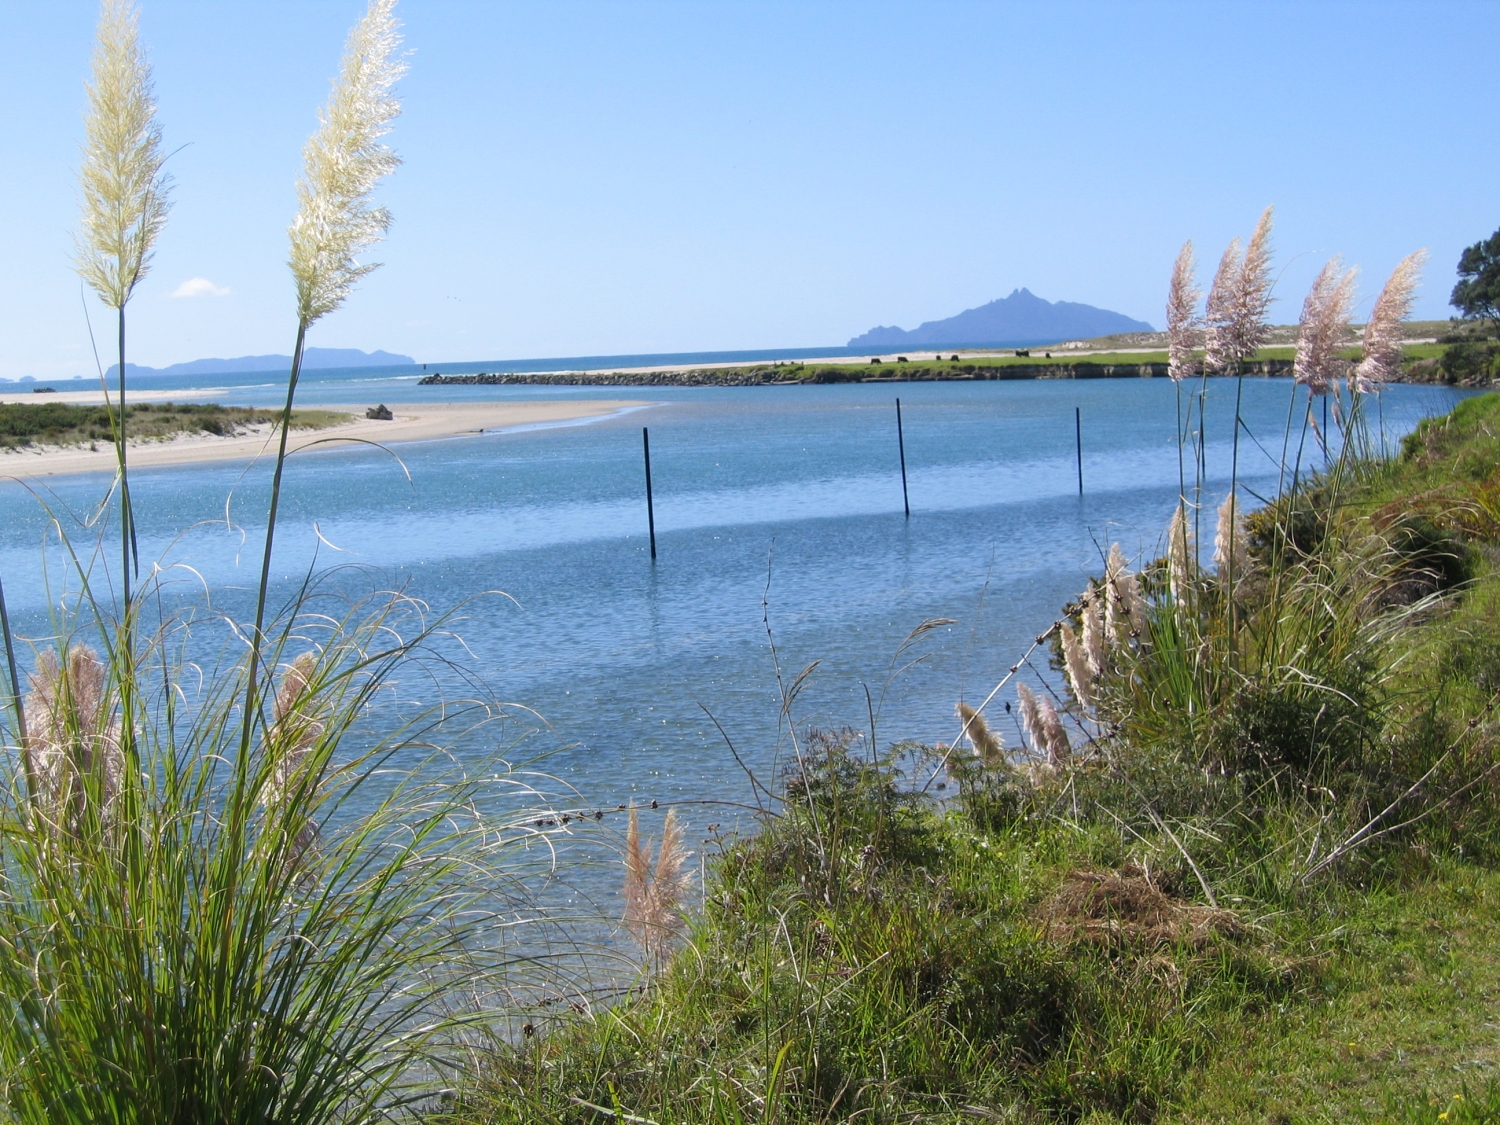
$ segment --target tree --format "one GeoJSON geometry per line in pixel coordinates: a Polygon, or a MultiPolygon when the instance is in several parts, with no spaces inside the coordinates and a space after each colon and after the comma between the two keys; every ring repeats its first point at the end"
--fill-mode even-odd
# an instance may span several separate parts
{"type": "Polygon", "coordinates": [[[1452,292],[1450,303],[1469,319],[1483,318],[1500,323],[1500,229],[1491,236],[1465,249],[1462,254],[1457,269],[1460,280],[1452,292]]]}

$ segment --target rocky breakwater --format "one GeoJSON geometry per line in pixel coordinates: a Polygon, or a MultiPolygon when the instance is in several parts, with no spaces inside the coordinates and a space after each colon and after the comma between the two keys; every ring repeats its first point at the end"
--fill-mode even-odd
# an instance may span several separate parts
{"type": "Polygon", "coordinates": [[[417,385],[588,385],[611,386],[689,386],[706,385],[739,386],[804,382],[788,372],[797,370],[780,367],[755,367],[751,368],[719,368],[683,370],[595,372],[502,372],[446,375],[434,374],[423,377],[417,385]]]}

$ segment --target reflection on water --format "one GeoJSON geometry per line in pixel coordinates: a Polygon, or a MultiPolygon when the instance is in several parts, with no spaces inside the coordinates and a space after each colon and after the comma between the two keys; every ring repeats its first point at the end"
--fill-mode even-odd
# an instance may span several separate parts
{"type": "MultiPolygon", "coordinates": [[[[532,745],[561,749],[545,766],[594,803],[708,797],[750,800],[748,786],[703,708],[709,709],[753,768],[770,771],[779,710],[766,619],[784,667],[823,661],[801,700],[803,718],[868,726],[866,686],[879,705],[880,740],[952,738],[954,700],[984,694],[1099,562],[1113,539],[1133,555],[1155,552],[1178,482],[1175,387],[1164,379],[1028,382],[636,390],[650,408],[584,425],[483,435],[400,446],[410,481],[385,453],[361,448],[303,454],[290,463],[276,558],[277,593],[284,599],[309,567],[358,563],[441,611],[467,601],[460,629],[472,665],[502,697],[532,707],[548,724],[532,745]],[[940,615],[957,621],[926,638],[923,661],[887,685],[892,653],[919,621],[940,615]],[[650,426],[660,560],[647,557],[640,427],[650,426]],[[913,516],[903,520],[893,398],[901,395],[913,516]],[[1077,497],[1073,408],[1082,409],[1084,496],[1077,497]]],[[[269,467],[219,463],[134,472],[142,557],[178,563],[182,598],[201,598],[200,575],[217,607],[244,619],[255,579],[269,467]]],[[[89,476],[46,482],[46,487],[0,486],[0,561],[17,628],[34,639],[49,633],[48,590],[41,555],[50,504],[76,543],[91,544],[99,532],[78,522],[105,494],[107,478],[89,476]]],[[[1240,479],[1256,495],[1274,491],[1291,387],[1286,380],[1246,380],[1240,479]]],[[[320,383],[312,379],[302,401],[334,404],[427,396],[436,401],[578,398],[579,388],[417,388],[399,380],[320,383]]],[[[1209,383],[1208,502],[1217,507],[1228,482],[1232,383],[1209,383]]],[[[1389,437],[1450,406],[1460,393],[1438,388],[1389,387],[1380,411],[1389,437]]],[[[270,402],[276,387],[239,386],[224,401],[270,402]]],[[[48,561],[56,598],[65,568],[55,549],[48,561]]]]}

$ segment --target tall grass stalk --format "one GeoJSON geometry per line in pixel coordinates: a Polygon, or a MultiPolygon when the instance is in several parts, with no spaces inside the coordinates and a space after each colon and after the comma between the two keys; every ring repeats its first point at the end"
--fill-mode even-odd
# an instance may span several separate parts
{"type": "Polygon", "coordinates": [[[396,55],[400,40],[393,12],[396,0],[371,0],[366,13],[349,35],[340,71],[327,104],[320,113],[320,126],[304,146],[304,170],[296,188],[300,205],[290,228],[290,267],[296,287],[298,324],[273,477],[253,631],[241,751],[248,751],[257,705],[257,664],[262,643],[274,540],[292,412],[307,332],[312,324],[344,303],[357,281],[377,267],[377,263],[360,263],[358,256],[376,243],[388,229],[392,218],[384,207],[371,206],[370,197],[379,180],[399,166],[399,157],[381,141],[401,109],[391,90],[406,68],[396,55]]]}
{"type": "Polygon", "coordinates": [[[165,172],[150,69],[138,36],[138,10],[127,0],[103,0],[86,112],[84,154],[78,175],[83,202],[80,229],[76,237],[75,264],[80,275],[106,305],[116,311],[118,379],[117,401],[111,407],[106,387],[106,406],[111,408],[120,484],[120,528],[122,539],[122,606],[128,620],[132,574],[138,571],[138,553],[127,469],[125,391],[126,361],[126,306],[137,286],[149,270],[154,245],[166,221],[170,182],[165,172]]]}

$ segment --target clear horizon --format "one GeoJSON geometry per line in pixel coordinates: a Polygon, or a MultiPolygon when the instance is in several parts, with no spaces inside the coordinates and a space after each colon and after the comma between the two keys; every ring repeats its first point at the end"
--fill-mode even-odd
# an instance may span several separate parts
{"type": "MultiPolygon", "coordinates": [[[[1160,325],[1168,270],[1181,241],[1194,238],[1205,284],[1228,239],[1248,232],[1265,204],[1276,204],[1277,323],[1294,322],[1311,275],[1336,251],[1362,267],[1362,314],[1395,261],[1417,246],[1432,251],[1415,316],[1445,318],[1458,252],[1500,226],[1489,191],[1497,163],[1463,107],[1485,105],[1494,86],[1485,48],[1500,28],[1500,10],[1483,4],[902,4],[474,3],[404,0],[399,9],[411,66],[392,143],[406,162],[380,193],[397,222],[371,259],[385,263],[309,343],[410,354],[418,361],[835,347],[872,327],[945,318],[1024,286],[1045,299],[1083,302],[1160,325]]],[[[130,306],[130,361],[144,366],[290,351],[294,326],[284,243],[300,156],[362,0],[231,2],[145,0],[141,28],[153,64],[177,201],[150,274],[130,306]]],[[[0,82],[11,107],[7,176],[2,377],[65,378],[95,370],[69,252],[82,107],[97,8],[84,0],[0,5],[0,33],[18,49],[0,82]]],[[[96,334],[106,310],[89,297],[96,334]]]]}

